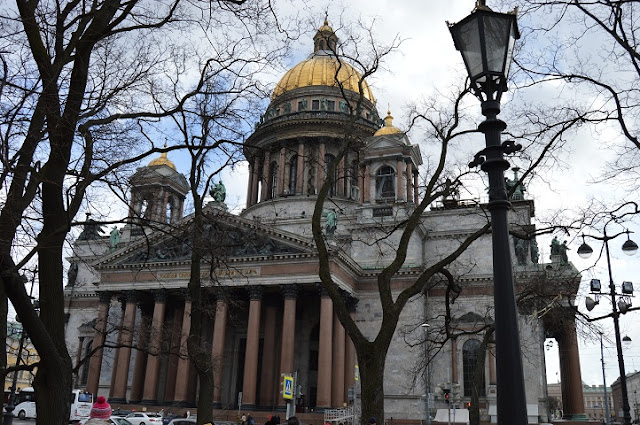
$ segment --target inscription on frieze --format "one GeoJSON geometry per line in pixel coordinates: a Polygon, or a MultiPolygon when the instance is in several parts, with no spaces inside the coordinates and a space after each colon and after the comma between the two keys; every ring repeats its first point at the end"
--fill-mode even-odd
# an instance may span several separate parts
{"type": "MultiPolygon", "coordinates": [[[[215,278],[224,278],[245,277],[260,276],[260,268],[255,268],[220,269],[214,272],[215,278]]],[[[188,279],[192,276],[190,271],[184,271],[182,272],[161,272],[157,273],[158,279],[168,280],[181,279],[188,279]]],[[[208,278],[210,275],[209,271],[203,271],[199,274],[201,278],[208,278]]]]}

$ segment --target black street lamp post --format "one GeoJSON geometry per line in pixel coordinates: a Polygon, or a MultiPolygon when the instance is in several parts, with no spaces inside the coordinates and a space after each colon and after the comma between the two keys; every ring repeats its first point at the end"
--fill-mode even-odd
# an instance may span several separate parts
{"type": "Polygon", "coordinates": [[[460,51],[469,75],[471,91],[481,100],[482,113],[487,119],[479,125],[479,130],[485,134],[486,148],[477,153],[469,167],[480,165],[483,171],[487,172],[489,180],[489,201],[488,206],[491,216],[493,254],[495,326],[497,375],[497,416],[499,424],[524,425],[528,423],[518,323],[509,243],[507,214],[511,207],[505,186],[504,173],[510,166],[504,155],[517,151],[522,147],[511,141],[501,142],[501,133],[507,125],[497,117],[500,111],[500,97],[507,88],[507,78],[515,42],[519,37],[515,12],[506,14],[494,12],[486,6],[485,1],[479,0],[473,13],[456,24],[448,24],[456,49],[460,51]]]}
{"type": "MultiPolygon", "coordinates": [[[[584,240],[585,237],[603,241],[604,245],[607,263],[609,280],[609,295],[611,299],[612,307],[612,313],[608,315],[588,320],[594,321],[609,317],[613,317],[618,362],[622,397],[623,419],[625,425],[631,425],[630,407],[629,403],[626,380],[626,376],[622,348],[622,341],[620,333],[619,318],[620,314],[625,314],[631,306],[631,302],[630,298],[633,294],[633,286],[631,282],[623,282],[621,293],[618,293],[613,280],[609,246],[608,241],[624,234],[628,235],[626,240],[622,247],[622,251],[628,255],[633,255],[638,249],[637,244],[629,238],[629,231],[621,232],[611,236],[607,235],[606,226],[602,236],[587,235],[583,235],[583,242],[577,251],[579,256],[583,258],[587,258],[592,254],[593,250],[584,240]]],[[[599,279],[592,279],[590,285],[590,292],[596,296],[595,300],[587,296],[585,301],[587,309],[591,311],[598,302],[601,294],[601,285],[599,279]]]]}

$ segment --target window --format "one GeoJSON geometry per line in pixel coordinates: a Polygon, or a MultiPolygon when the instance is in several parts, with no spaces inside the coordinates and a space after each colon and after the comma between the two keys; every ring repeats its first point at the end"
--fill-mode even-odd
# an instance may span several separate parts
{"type": "Polygon", "coordinates": [[[272,162],[269,169],[269,180],[268,195],[268,199],[272,199],[276,197],[277,193],[278,177],[278,166],[276,162],[272,162]]]}
{"type": "Polygon", "coordinates": [[[327,110],[330,111],[335,111],[335,101],[330,100],[328,101],[327,102],[327,110]]]}
{"type": "Polygon", "coordinates": [[[376,176],[376,199],[382,200],[385,199],[395,199],[395,172],[393,168],[389,166],[383,166],[377,171],[376,176]]]}
{"type": "Polygon", "coordinates": [[[166,205],[165,210],[165,222],[167,223],[171,223],[172,221],[173,207],[173,198],[169,196],[169,199],[166,205]]]}
{"type": "MultiPolygon", "coordinates": [[[[329,180],[329,167],[331,163],[335,160],[335,156],[330,154],[325,154],[324,161],[324,168],[325,178],[329,180]]],[[[329,190],[328,196],[334,196],[336,193],[336,172],[337,167],[336,167],[332,176],[331,175],[331,180],[332,184],[329,190]]]]}
{"type": "Polygon", "coordinates": [[[312,110],[319,110],[320,108],[320,101],[318,100],[312,100],[312,110]]]}
{"type": "Polygon", "coordinates": [[[485,395],[485,387],[484,364],[480,365],[477,365],[477,361],[481,344],[477,339],[470,339],[463,344],[463,369],[464,391],[464,396],[471,396],[474,387],[478,390],[478,395],[483,396],[485,395]],[[482,369],[482,375],[480,380],[476,381],[475,376],[476,368],[479,367],[482,369]]]}
{"type": "Polygon", "coordinates": [[[297,179],[298,165],[298,154],[293,155],[289,161],[289,181],[288,190],[289,194],[295,194],[296,192],[297,179]]]}

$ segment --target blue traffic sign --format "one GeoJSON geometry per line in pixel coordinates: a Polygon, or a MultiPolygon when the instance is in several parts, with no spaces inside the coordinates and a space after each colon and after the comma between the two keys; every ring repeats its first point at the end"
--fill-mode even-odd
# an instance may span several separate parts
{"type": "Polygon", "coordinates": [[[289,376],[284,376],[283,387],[283,398],[286,399],[293,399],[293,395],[294,381],[293,377],[289,376]]]}

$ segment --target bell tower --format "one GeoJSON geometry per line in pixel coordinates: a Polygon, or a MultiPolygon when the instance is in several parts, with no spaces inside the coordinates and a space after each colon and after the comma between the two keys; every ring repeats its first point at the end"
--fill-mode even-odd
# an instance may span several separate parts
{"type": "Polygon", "coordinates": [[[129,208],[129,216],[134,223],[140,223],[132,231],[132,235],[142,234],[142,228],[151,224],[176,224],[182,217],[185,197],[189,190],[189,186],[185,177],[177,171],[173,162],[169,160],[166,153],[162,153],[160,157],[153,160],[146,166],[139,168],[130,179],[131,197],[129,208]]]}

